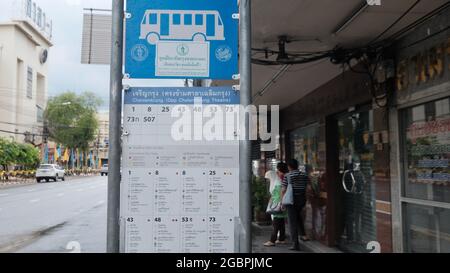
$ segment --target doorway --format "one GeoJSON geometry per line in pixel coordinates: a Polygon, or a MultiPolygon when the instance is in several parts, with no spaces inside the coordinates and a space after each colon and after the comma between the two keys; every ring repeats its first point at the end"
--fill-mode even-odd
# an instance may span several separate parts
{"type": "Polygon", "coordinates": [[[339,216],[341,225],[337,239],[339,247],[345,251],[350,252],[368,252],[367,245],[369,242],[376,241],[377,234],[376,225],[376,207],[375,184],[373,180],[374,147],[373,130],[373,111],[369,109],[365,109],[357,112],[346,113],[337,117],[339,167],[339,183],[335,183],[342,193],[337,201],[340,202],[341,212],[339,216]]]}

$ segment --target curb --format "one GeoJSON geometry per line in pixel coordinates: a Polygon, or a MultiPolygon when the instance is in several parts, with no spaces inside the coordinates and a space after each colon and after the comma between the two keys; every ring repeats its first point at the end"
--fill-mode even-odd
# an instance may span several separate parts
{"type": "Polygon", "coordinates": [[[0,189],[3,188],[15,187],[16,186],[29,185],[36,184],[36,183],[33,179],[32,181],[14,182],[0,182],[0,189]]]}
{"type": "MultiPolygon", "coordinates": [[[[38,184],[34,179],[32,180],[24,181],[16,182],[18,181],[12,182],[0,182],[0,189],[6,189],[18,187],[23,186],[35,185],[38,184]]],[[[66,176],[66,182],[69,182],[79,180],[83,180],[87,178],[101,177],[96,175],[97,176],[66,176]]]]}

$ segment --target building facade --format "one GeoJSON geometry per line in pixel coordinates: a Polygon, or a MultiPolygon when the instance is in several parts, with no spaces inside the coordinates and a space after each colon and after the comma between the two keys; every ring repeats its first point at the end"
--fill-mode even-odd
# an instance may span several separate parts
{"type": "Polygon", "coordinates": [[[382,79],[377,79],[377,87],[374,92],[373,81],[366,74],[356,73],[359,69],[348,70],[281,111],[281,160],[295,158],[303,165],[310,165],[312,181],[308,194],[307,221],[308,232],[311,237],[329,246],[333,246],[349,252],[368,252],[372,251],[391,252],[450,252],[450,131],[450,33],[449,27],[450,7],[430,19],[418,25],[405,36],[386,49],[382,56],[388,61],[384,68],[382,79]]]}
{"type": "Polygon", "coordinates": [[[96,162],[98,162],[98,168],[105,164],[108,164],[109,152],[109,112],[100,112],[97,114],[98,126],[99,124],[98,133],[93,147],[93,151],[96,158],[96,162]]]}
{"type": "Polygon", "coordinates": [[[450,252],[450,64],[450,9],[446,9],[431,20],[418,27],[409,35],[398,42],[396,46],[397,78],[394,104],[389,109],[390,142],[391,146],[390,161],[392,197],[393,240],[395,252],[450,252]]]}
{"type": "Polygon", "coordinates": [[[308,224],[311,237],[328,245],[340,247],[346,251],[357,252],[366,252],[367,242],[378,241],[384,252],[392,251],[389,168],[389,147],[387,137],[387,121],[386,110],[373,103],[371,94],[367,91],[370,85],[370,81],[367,76],[348,71],[322,86],[301,100],[282,111],[281,118],[282,138],[284,159],[294,158],[298,160],[302,166],[310,166],[312,178],[312,186],[308,194],[310,202],[307,207],[308,224]]]}
{"type": "Polygon", "coordinates": [[[43,113],[46,105],[48,90],[48,58],[49,50],[52,45],[51,36],[51,23],[41,9],[34,3],[30,1],[16,1],[11,3],[14,11],[9,14],[2,14],[0,26],[0,136],[22,143],[26,142],[41,147],[45,141],[43,113]]]}

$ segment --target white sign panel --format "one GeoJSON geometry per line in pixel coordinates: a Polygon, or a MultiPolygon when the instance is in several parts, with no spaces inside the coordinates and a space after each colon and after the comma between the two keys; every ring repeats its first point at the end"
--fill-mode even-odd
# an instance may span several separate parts
{"type": "Polygon", "coordinates": [[[231,133],[226,130],[235,130],[234,121],[239,114],[239,95],[229,87],[215,88],[132,88],[125,93],[121,201],[122,233],[124,237],[122,249],[128,253],[233,253],[235,249],[235,231],[236,219],[239,215],[239,144],[235,131],[231,133]],[[223,136],[235,136],[237,139],[227,140],[216,133],[221,131],[223,136]],[[201,123],[195,122],[199,116],[201,123]]]}
{"type": "Polygon", "coordinates": [[[164,77],[165,76],[180,76],[187,75],[190,77],[208,77],[209,73],[209,43],[199,43],[193,42],[189,43],[181,42],[161,42],[157,44],[156,65],[155,63],[156,71],[156,76],[164,77]]]}

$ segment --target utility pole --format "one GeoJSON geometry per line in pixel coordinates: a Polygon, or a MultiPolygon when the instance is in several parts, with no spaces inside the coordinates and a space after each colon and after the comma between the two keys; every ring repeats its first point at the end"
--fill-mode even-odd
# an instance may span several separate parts
{"type": "MultiPolygon", "coordinates": [[[[244,234],[242,234],[242,244],[240,248],[240,253],[252,253],[252,235],[251,230],[252,222],[251,199],[252,201],[251,181],[252,177],[251,166],[251,143],[249,137],[250,127],[249,116],[245,115],[245,128],[247,132],[246,138],[240,140],[240,216],[244,234]]],[[[245,108],[252,104],[252,91],[251,42],[251,0],[241,0],[239,5],[240,11],[240,95],[241,105],[245,108]]]]}
{"type": "Polygon", "coordinates": [[[124,31],[123,27],[124,15],[124,0],[112,0],[112,39],[110,77],[110,126],[109,130],[110,138],[109,154],[110,158],[109,162],[108,179],[108,204],[107,227],[107,253],[120,253],[120,206],[121,154],[121,136],[122,132],[121,128],[122,120],[122,99],[123,57],[123,41],[124,31]]]}
{"type": "Polygon", "coordinates": [[[196,87],[200,87],[204,86],[204,84],[203,80],[199,79],[194,79],[193,82],[193,86],[196,87]]]}

